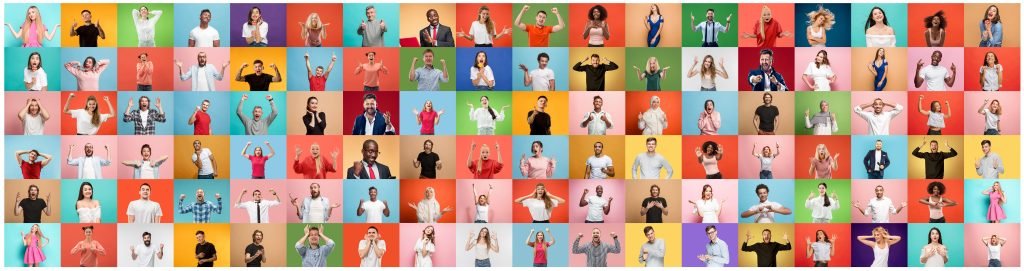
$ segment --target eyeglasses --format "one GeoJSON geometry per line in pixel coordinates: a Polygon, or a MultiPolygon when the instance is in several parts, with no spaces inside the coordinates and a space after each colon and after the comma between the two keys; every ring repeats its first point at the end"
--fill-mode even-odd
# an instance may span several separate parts
{"type": "Polygon", "coordinates": [[[713,234],[717,232],[716,230],[714,230],[706,232],[707,235],[709,235],[713,234]]]}

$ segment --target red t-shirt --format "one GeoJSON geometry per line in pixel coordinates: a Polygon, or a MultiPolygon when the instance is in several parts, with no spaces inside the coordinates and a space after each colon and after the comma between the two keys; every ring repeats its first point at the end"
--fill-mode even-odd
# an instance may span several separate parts
{"type": "Polygon", "coordinates": [[[265,167],[266,161],[270,158],[266,156],[262,156],[250,155],[249,159],[252,165],[252,177],[257,178],[265,178],[265,167]]]}
{"type": "Polygon", "coordinates": [[[194,123],[194,135],[210,135],[210,127],[211,119],[209,115],[202,111],[196,112],[196,119],[194,123]]]}
{"type": "Polygon", "coordinates": [[[753,30],[757,37],[758,47],[775,47],[776,41],[779,35],[782,31],[781,25],[778,21],[773,18],[768,22],[764,24],[764,36],[760,31],[759,26],[760,22],[755,22],[753,26],[753,30]]]}
{"type": "Polygon", "coordinates": [[[474,178],[481,179],[487,179],[494,178],[495,174],[500,172],[503,166],[503,164],[491,159],[486,160],[481,160],[480,170],[477,170],[477,161],[472,161],[469,168],[474,174],[474,178]]]}
{"type": "Polygon", "coordinates": [[[420,133],[423,135],[433,135],[435,126],[434,123],[437,116],[437,111],[424,111],[420,113],[421,123],[421,128],[420,133]]]}
{"type": "Polygon", "coordinates": [[[324,76],[319,76],[313,75],[309,77],[310,91],[324,91],[325,89],[325,85],[326,77],[324,76]]]}
{"type": "Polygon", "coordinates": [[[526,31],[529,36],[529,46],[534,47],[547,47],[549,43],[549,36],[552,32],[552,26],[545,26],[537,27],[537,25],[528,25],[526,31]]]}
{"type": "Polygon", "coordinates": [[[30,163],[26,161],[22,161],[20,166],[24,179],[39,179],[42,167],[42,163],[38,162],[30,163]]]}

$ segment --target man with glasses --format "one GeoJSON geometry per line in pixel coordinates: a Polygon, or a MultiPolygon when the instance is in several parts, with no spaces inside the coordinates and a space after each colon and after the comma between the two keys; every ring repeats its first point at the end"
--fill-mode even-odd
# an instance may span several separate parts
{"type": "Polygon", "coordinates": [[[723,267],[730,263],[730,258],[728,246],[725,241],[718,238],[717,233],[717,228],[713,225],[709,225],[704,229],[709,240],[709,243],[705,244],[706,254],[698,255],[698,259],[705,263],[707,267],[723,267]]]}

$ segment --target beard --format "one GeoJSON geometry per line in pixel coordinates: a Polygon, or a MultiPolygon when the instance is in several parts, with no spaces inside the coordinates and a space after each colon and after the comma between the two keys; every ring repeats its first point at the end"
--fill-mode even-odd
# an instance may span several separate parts
{"type": "Polygon", "coordinates": [[[150,240],[146,240],[145,242],[144,240],[144,244],[147,248],[148,247],[151,245],[151,241],[150,240]]]}

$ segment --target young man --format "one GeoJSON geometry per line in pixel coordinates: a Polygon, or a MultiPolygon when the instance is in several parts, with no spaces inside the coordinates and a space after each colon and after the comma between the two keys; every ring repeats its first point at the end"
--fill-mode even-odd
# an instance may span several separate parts
{"type": "Polygon", "coordinates": [[[645,198],[642,202],[641,207],[641,216],[645,216],[645,223],[663,223],[663,217],[669,214],[668,206],[668,202],[665,198],[660,196],[660,187],[657,185],[651,185],[649,190],[650,196],[645,198]]]}
{"type": "Polygon", "coordinates": [[[610,213],[612,198],[604,198],[603,195],[604,190],[603,186],[599,185],[595,188],[595,195],[588,197],[590,190],[585,188],[579,202],[579,207],[588,207],[585,223],[604,223],[604,216],[610,213]]]}
{"type": "Polygon", "coordinates": [[[731,25],[731,20],[732,14],[729,14],[726,19],[726,24],[724,25],[718,22],[714,21],[715,11],[716,10],[708,8],[706,12],[706,21],[700,23],[694,26],[695,17],[692,13],[690,14],[691,20],[690,26],[693,31],[701,33],[702,37],[702,47],[718,47],[718,35],[721,33],[728,32],[728,30],[731,25]]]}
{"type": "Polygon", "coordinates": [[[862,214],[870,217],[873,223],[889,223],[890,214],[894,215],[899,213],[906,207],[907,203],[903,202],[897,209],[890,198],[884,195],[885,191],[884,187],[880,185],[877,185],[874,190],[876,197],[869,199],[868,205],[866,208],[862,207],[860,201],[856,201],[853,206],[862,214]]]}
{"type": "Polygon", "coordinates": [[[68,165],[77,167],[77,179],[103,179],[102,168],[110,165],[111,161],[109,160],[110,154],[108,146],[104,146],[107,156],[106,158],[94,156],[94,146],[90,143],[86,143],[84,147],[84,156],[76,158],[72,157],[75,144],[70,144],[68,151],[67,163],[68,165]]]}
{"type": "Polygon", "coordinates": [[[375,94],[368,93],[363,96],[363,106],[364,112],[356,117],[352,130],[352,135],[395,135],[395,129],[390,120],[390,113],[388,112],[382,113],[377,110],[377,99],[375,94]]]}
{"type": "Polygon", "coordinates": [[[705,263],[706,267],[723,267],[730,263],[730,254],[728,244],[723,240],[717,237],[718,232],[715,225],[709,225],[704,229],[709,242],[705,246],[706,250],[706,254],[698,255],[698,259],[705,263]]]}
{"type": "Polygon", "coordinates": [[[610,234],[615,244],[613,245],[602,243],[601,236],[601,230],[595,227],[592,231],[592,241],[588,244],[580,246],[580,241],[583,237],[583,233],[579,233],[573,244],[572,249],[573,254],[586,254],[586,267],[607,267],[607,254],[619,254],[621,249],[618,237],[614,232],[610,234]]]}
{"type": "Polygon", "coordinates": [[[356,30],[358,35],[362,36],[362,47],[384,47],[384,42],[383,37],[387,29],[385,22],[376,18],[376,8],[372,5],[368,5],[365,9],[366,20],[361,20],[360,27],[356,30]]]}
{"type": "Polygon", "coordinates": [[[70,37],[78,37],[79,47],[98,47],[98,38],[105,39],[105,33],[98,20],[94,22],[92,20],[92,15],[90,10],[82,10],[81,15],[84,25],[79,26],[77,19],[74,22],[71,29],[70,37]]]}
{"type": "Polygon", "coordinates": [[[917,63],[915,73],[914,82],[915,88],[919,88],[926,83],[926,91],[945,91],[949,87],[953,87],[956,79],[956,68],[955,63],[951,63],[948,71],[945,67],[939,66],[942,59],[942,52],[937,50],[931,54],[930,65],[926,66],[923,59],[920,59],[917,63]]]}
{"type": "Polygon", "coordinates": [[[196,234],[197,243],[195,247],[195,257],[197,260],[197,267],[213,267],[214,263],[217,259],[217,252],[215,246],[211,243],[207,242],[205,238],[205,232],[199,229],[196,234]]]}
{"type": "Polygon", "coordinates": [[[253,191],[252,196],[253,200],[243,202],[242,199],[249,190],[243,190],[239,195],[234,208],[246,209],[245,210],[249,218],[249,223],[270,223],[270,208],[280,205],[281,200],[272,188],[268,191],[274,196],[275,200],[263,200],[262,193],[260,190],[253,191]]]}
{"type": "Polygon", "coordinates": [[[766,91],[763,95],[763,104],[759,106],[755,109],[753,122],[757,130],[757,135],[774,135],[778,124],[778,116],[780,115],[778,107],[772,104],[773,98],[772,94],[766,91]]]}
{"type": "Polygon", "coordinates": [[[746,234],[746,238],[741,248],[741,251],[748,252],[754,252],[757,257],[757,267],[777,267],[777,256],[780,251],[792,250],[792,246],[788,238],[788,234],[783,234],[783,240],[787,243],[783,244],[771,240],[771,231],[765,228],[762,232],[762,242],[751,245],[747,245],[751,238],[749,230],[746,234]]]}
{"type": "Polygon", "coordinates": [[[333,250],[335,246],[335,242],[323,233],[324,227],[312,227],[307,224],[304,228],[304,235],[295,244],[295,248],[302,260],[302,267],[326,267],[328,256],[333,250]],[[321,240],[325,241],[321,245],[321,240]],[[305,243],[308,239],[308,245],[305,243]]]}
{"type": "Polygon", "coordinates": [[[189,32],[188,47],[220,47],[220,37],[218,31],[209,24],[212,19],[212,12],[208,9],[203,9],[200,13],[199,19],[200,21],[199,25],[194,28],[189,32]]]}
{"type": "Polygon", "coordinates": [[[437,171],[443,167],[439,155],[433,151],[434,142],[428,139],[423,142],[423,151],[419,153],[413,163],[414,168],[420,168],[419,179],[436,179],[437,171]]]}
{"type": "Polygon", "coordinates": [[[657,142],[657,138],[651,137],[646,139],[647,151],[637,155],[632,166],[631,165],[633,179],[658,179],[663,168],[666,172],[665,179],[671,179],[674,172],[670,163],[660,154],[656,152],[657,142]]]}
{"type": "Polygon", "coordinates": [[[390,217],[390,210],[386,200],[378,200],[378,190],[375,186],[368,189],[369,201],[360,199],[356,212],[357,216],[365,216],[365,223],[383,223],[383,217],[390,217]]]}
{"type": "Polygon", "coordinates": [[[155,260],[159,259],[162,260],[164,253],[163,249],[165,245],[161,243],[158,247],[154,248],[152,245],[152,235],[148,232],[143,232],[142,237],[143,243],[132,246],[129,247],[132,261],[136,261],[138,267],[155,267],[155,260]]]}
{"type": "Polygon", "coordinates": [[[203,148],[202,144],[198,139],[193,142],[194,153],[192,155],[192,162],[197,168],[197,179],[213,179],[217,177],[218,167],[214,156],[209,148],[203,148]]]}
{"type": "Polygon", "coordinates": [[[586,161],[586,167],[584,179],[604,179],[615,176],[615,173],[613,161],[611,157],[603,154],[603,150],[604,146],[603,142],[595,142],[593,146],[594,148],[594,155],[590,156],[586,161]]]}
{"type": "Polygon", "coordinates": [[[982,178],[987,179],[998,179],[1000,174],[1004,173],[1003,161],[999,155],[991,152],[991,141],[986,139],[981,141],[981,145],[984,155],[975,162],[976,173],[982,178]]]}
{"type": "Polygon", "coordinates": [[[944,176],[944,161],[947,159],[952,158],[958,155],[958,154],[946,141],[945,146],[949,148],[949,152],[940,152],[938,149],[938,143],[936,140],[932,140],[928,143],[930,148],[930,152],[920,152],[921,147],[926,143],[923,141],[921,146],[916,147],[912,152],[913,156],[924,160],[925,164],[925,179],[942,179],[944,176]]]}
{"type": "Polygon", "coordinates": [[[381,265],[381,261],[387,249],[386,242],[381,239],[377,228],[373,226],[370,226],[365,234],[363,239],[359,241],[358,250],[360,261],[360,267],[375,267],[379,268],[381,265]]]}
{"type": "Polygon", "coordinates": [[[788,88],[782,75],[774,69],[773,65],[774,59],[772,49],[763,49],[760,51],[759,68],[748,71],[748,82],[753,89],[753,91],[787,91],[788,88]]]}
{"type": "Polygon", "coordinates": [[[308,51],[304,56],[307,72],[307,76],[309,83],[309,87],[310,91],[324,91],[325,87],[326,81],[330,74],[337,59],[336,55],[332,51],[331,60],[326,70],[325,70],[323,66],[317,66],[314,73],[311,67],[308,51]]]}
{"type": "Polygon", "coordinates": [[[270,115],[264,118],[263,115],[263,111],[262,107],[257,105],[253,109],[251,117],[244,115],[242,109],[245,102],[248,98],[248,94],[243,94],[236,109],[236,114],[241,121],[244,127],[246,135],[267,135],[271,124],[275,120],[278,113],[273,96],[269,95],[264,96],[270,105],[271,111],[270,115]]]}
{"type": "Polygon", "coordinates": [[[264,247],[262,244],[263,238],[263,232],[260,230],[255,230],[252,235],[252,243],[247,245],[245,248],[245,256],[244,260],[246,264],[246,267],[262,267],[262,263],[266,263],[267,259],[264,247]]]}
{"type": "Polygon", "coordinates": [[[146,96],[142,96],[138,99],[139,105],[138,109],[133,110],[134,105],[132,99],[128,99],[128,104],[123,115],[123,122],[133,122],[135,130],[134,135],[155,135],[156,122],[165,123],[166,121],[165,115],[160,98],[157,98],[155,105],[158,110],[151,110],[150,103],[150,99],[146,96]]]}
{"type": "Polygon", "coordinates": [[[28,198],[22,199],[20,191],[16,194],[15,201],[14,216],[23,216],[23,220],[22,223],[41,223],[42,214],[49,216],[51,216],[50,201],[50,194],[48,193],[45,200],[39,198],[40,189],[37,185],[31,184],[28,189],[28,198]]]}
{"type": "Polygon", "coordinates": [[[210,107],[211,103],[209,100],[203,100],[201,105],[197,106],[188,121],[188,125],[193,125],[194,129],[194,135],[210,135],[210,125],[212,121],[211,116],[207,113],[210,107]]]}
{"type": "Polygon", "coordinates": [[[524,86],[530,86],[533,91],[554,91],[556,86],[555,81],[555,75],[553,70],[547,67],[550,58],[548,54],[542,52],[537,56],[538,68],[532,71],[531,71],[523,64],[519,64],[519,68],[524,71],[524,86]]]}
{"type": "Polygon", "coordinates": [[[744,218],[755,216],[754,221],[756,223],[775,223],[775,214],[788,215],[793,214],[789,208],[784,207],[781,203],[769,201],[768,196],[770,191],[768,186],[764,184],[758,184],[755,189],[759,202],[751,207],[747,210],[741,213],[741,217],[744,218]]]}
{"type": "Polygon", "coordinates": [[[582,60],[573,66],[573,70],[579,72],[585,72],[586,76],[586,91],[605,91],[605,76],[606,72],[616,70],[619,68],[617,64],[606,58],[603,59],[607,64],[602,63],[602,58],[597,54],[593,54],[589,57],[590,65],[584,65],[583,62],[588,60],[586,59],[582,60]]]}
{"type": "Polygon", "coordinates": [[[336,172],[337,158],[340,152],[336,149],[330,153],[331,160],[324,159],[321,155],[320,147],[317,143],[313,143],[310,147],[310,156],[300,160],[302,150],[296,146],[293,167],[295,173],[302,174],[304,179],[327,179],[327,172],[336,172]]]}
{"type": "Polygon", "coordinates": [[[896,105],[885,103],[881,98],[877,98],[870,104],[863,104],[854,108],[854,112],[863,119],[868,122],[869,130],[869,135],[889,135],[889,127],[892,120],[903,111],[904,107],[899,104],[894,104],[896,105]],[[888,111],[884,111],[884,107],[890,107],[894,109],[888,111]],[[872,112],[863,111],[869,107],[873,109],[872,112]]]}
{"type": "Polygon", "coordinates": [[[545,25],[547,14],[544,10],[538,10],[535,17],[535,24],[531,25],[520,22],[523,15],[531,7],[528,5],[524,5],[516,17],[514,24],[521,30],[525,31],[529,37],[529,47],[549,47],[549,36],[564,29],[564,23],[556,6],[551,9],[551,13],[555,15],[558,21],[558,24],[554,26],[547,26],[545,25]]]}
{"type": "Polygon", "coordinates": [[[665,243],[664,239],[656,238],[654,228],[651,226],[645,226],[643,230],[647,241],[642,244],[638,259],[640,263],[644,264],[645,267],[664,267],[665,249],[665,243]]]}
{"type": "Polygon", "coordinates": [[[235,80],[239,82],[246,82],[249,86],[249,91],[268,91],[271,83],[281,82],[282,80],[279,70],[275,64],[272,63],[268,66],[274,70],[274,75],[263,73],[264,68],[263,61],[256,59],[253,63],[254,73],[247,74],[243,76],[242,73],[248,65],[248,63],[243,63],[236,75],[235,80]]]}
{"type": "Polygon", "coordinates": [[[605,135],[608,129],[612,128],[613,124],[611,120],[611,115],[607,111],[603,111],[603,98],[599,96],[594,96],[593,101],[593,111],[587,113],[584,117],[580,125],[581,128],[588,128],[588,135],[605,135]]]}
{"type": "Polygon", "coordinates": [[[874,149],[868,151],[863,159],[863,163],[867,172],[868,179],[884,179],[884,171],[890,164],[888,153],[882,150],[883,144],[882,140],[878,139],[875,143],[874,149]]]}
{"type": "Polygon", "coordinates": [[[186,194],[180,194],[178,204],[178,208],[179,214],[193,213],[193,223],[209,223],[211,214],[214,213],[221,214],[222,210],[222,200],[219,193],[215,193],[216,203],[209,201],[205,199],[205,193],[203,189],[196,189],[195,202],[185,203],[186,194]]]}
{"type": "Polygon", "coordinates": [[[40,179],[42,168],[48,165],[52,160],[52,155],[41,153],[36,150],[20,150],[15,152],[16,160],[20,167],[24,179],[40,179]],[[23,154],[28,154],[27,160],[22,158],[23,154]],[[38,157],[43,157],[43,161],[37,161],[38,157]]]}
{"type": "Polygon", "coordinates": [[[147,183],[143,183],[140,187],[139,194],[141,199],[134,200],[129,203],[127,210],[128,223],[161,223],[162,214],[162,210],[159,203],[150,199],[151,191],[151,186],[147,183]]]}
{"type": "Polygon", "coordinates": [[[346,176],[349,179],[393,179],[396,177],[391,174],[389,167],[376,161],[379,154],[379,148],[378,143],[374,140],[370,139],[363,142],[361,150],[362,159],[353,163],[353,166],[348,169],[346,176]]]}
{"type": "Polygon", "coordinates": [[[181,61],[175,60],[175,64],[179,72],[179,80],[184,81],[191,79],[191,91],[216,91],[215,81],[221,81],[226,69],[229,65],[230,61],[223,63],[219,71],[211,67],[207,66],[207,54],[204,52],[199,52],[197,56],[197,64],[191,66],[188,72],[183,71],[181,61]]]}
{"type": "Polygon", "coordinates": [[[419,59],[414,57],[410,66],[409,76],[408,80],[417,82],[417,91],[436,91],[440,90],[440,83],[447,83],[449,78],[445,59],[440,59],[441,67],[443,69],[436,69],[434,65],[434,52],[430,49],[425,49],[422,55],[424,64],[422,67],[416,68],[419,59]]]}
{"type": "Polygon", "coordinates": [[[321,195],[320,190],[320,185],[317,183],[313,183],[309,186],[310,190],[310,196],[304,198],[300,206],[297,202],[297,198],[290,196],[290,202],[295,208],[296,214],[302,221],[302,223],[323,223],[328,221],[333,209],[342,207],[339,203],[331,204],[329,199],[321,195]]]}
{"type": "Polygon", "coordinates": [[[367,62],[358,64],[354,72],[354,75],[358,75],[363,72],[363,91],[376,91],[380,90],[380,74],[387,75],[389,71],[387,67],[383,63],[383,61],[376,61],[376,53],[372,51],[365,53],[367,62]]]}
{"type": "Polygon", "coordinates": [[[439,24],[439,15],[436,9],[429,9],[426,13],[426,17],[429,25],[421,30],[419,39],[420,47],[454,47],[454,39],[450,27],[439,24]]]}

